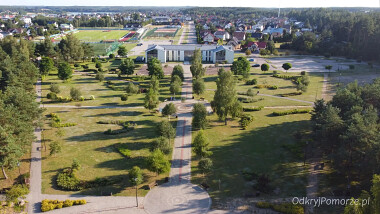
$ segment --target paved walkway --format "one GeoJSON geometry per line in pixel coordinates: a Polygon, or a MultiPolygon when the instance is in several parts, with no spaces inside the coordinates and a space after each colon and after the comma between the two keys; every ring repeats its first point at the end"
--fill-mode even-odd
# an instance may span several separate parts
{"type": "Polygon", "coordinates": [[[192,121],[191,106],[187,106],[187,102],[194,103],[192,100],[192,78],[189,65],[184,65],[184,74],[185,78],[182,89],[182,97],[186,97],[186,101],[182,105],[183,107],[178,115],[178,119],[172,159],[172,163],[170,173],[169,182],[161,186],[155,188],[148,193],[145,198],[145,211],[150,214],[157,213],[207,213],[211,205],[211,200],[207,192],[195,185],[191,184],[191,135],[191,119],[192,121]]]}
{"type": "Polygon", "coordinates": [[[107,106],[79,106],[67,105],[63,105],[45,104],[41,104],[40,107],[47,108],[72,108],[89,109],[130,109],[141,108],[145,108],[142,106],[107,106]]]}

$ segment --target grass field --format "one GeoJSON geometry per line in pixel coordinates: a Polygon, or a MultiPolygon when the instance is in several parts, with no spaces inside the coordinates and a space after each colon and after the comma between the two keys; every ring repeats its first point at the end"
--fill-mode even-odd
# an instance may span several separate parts
{"type": "Polygon", "coordinates": [[[103,40],[116,40],[116,41],[129,32],[130,31],[122,30],[113,30],[109,31],[97,30],[82,30],[77,33],[75,33],[75,36],[80,40],[86,42],[99,42],[103,40]]]}

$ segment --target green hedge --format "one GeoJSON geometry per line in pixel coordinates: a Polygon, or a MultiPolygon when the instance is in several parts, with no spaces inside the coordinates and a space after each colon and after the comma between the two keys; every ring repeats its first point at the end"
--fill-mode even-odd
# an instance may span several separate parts
{"type": "Polygon", "coordinates": [[[256,85],[255,88],[261,89],[262,88],[266,88],[274,90],[278,89],[279,88],[275,85],[256,85]]]}
{"type": "Polygon", "coordinates": [[[82,199],[83,200],[70,200],[68,199],[64,201],[44,199],[41,203],[41,210],[42,212],[46,212],[51,210],[58,209],[65,207],[70,207],[74,205],[82,205],[87,203],[86,200],[82,199]]]}
{"type": "Polygon", "coordinates": [[[284,75],[273,74],[272,77],[283,79],[288,80],[297,81],[298,77],[299,78],[298,76],[294,76],[284,75]]]}
{"type": "Polygon", "coordinates": [[[278,212],[286,214],[304,214],[304,208],[301,206],[303,205],[295,205],[291,203],[282,203],[278,204],[266,202],[257,202],[256,205],[256,207],[266,209],[271,209],[278,212]]]}
{"type": "Polygon", "coordinates": [[[262,106],[258,106],[260,107],[243,107],[243,111],[245,112],[258,111],[262,110],[264,107],[262,106]]]}
{"type": "Polygon", "coordinates": [[[302,92],[294,92],[290,93],[287,93],[279,95],[282,97],[286,97],[293,96],[302,95],[302,92]]]}
{"type": "Polygon", "coordinates": [[[272,114],[275,116],[281,116],[293,114],[301,114],[308,113],[311,111],[308,109],[292,109],[294,110],[282,111],[274,111],[272,114]]]}

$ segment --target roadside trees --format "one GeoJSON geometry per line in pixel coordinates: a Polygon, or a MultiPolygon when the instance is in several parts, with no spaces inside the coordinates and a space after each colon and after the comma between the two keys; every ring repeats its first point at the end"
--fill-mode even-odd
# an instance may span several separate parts
{"type": "Polygon", "coordinates": [[[199,103],[195,103],[193,107],[193,112],[192,127],[195,129],[205,129],[207,125],[207,118],[206,120],[207,112],[206,108],[203,104],[199,103]]]}
{"type": "Polygon", "coordinates": [[[150,58],[147,64],[148,69],[147,69],[149,72],[149,76],[155,76],[159,79],[162,79],[164,76],[164,74],[162,66],[160,61],[156,58],[150,58]]]}
{"type": "Polygon", "coordinates": [[[197,78],[199,79],[195,79],[193,82],[193,92],[198,95],[203,94],[205,90],[205,86],[204,81],[202,78],[197,78]]]}
{"type": "Polygon", "coordinates": [[[292,68],[292,64],[290,63],[284,63],[282,66],[283,69],[287,71],[286,72],[290,69],[292,68]]]}
{"type": "Polygon", "coordinates": [[[176,75],[179,76],[181,79],[182,82],[184,79],[184,71],[182,66],[180,65],[176,65],[173,69],[171,76],[172,74],[172,79],[173,77],[174,76],[176,75]]]}
{"type": "Polygon", "coordinates": [[[168,116],[170,122],[170,116],[176,113],[176,109],[173,103],[170,103],[168,104],[163,108],[162,113],[163,116],[168,116]]]}
{"type": "Polygon", "coordinates": [[[193,150],[197,156],[201,157],[202,158],[210,156],[212,153],[213,152],[209,151],[209,144],[208,140],[205,135],[203,131],[204,130],[200,130],[196,136],[193,142],[192,147],[193,145],[193,150]]]}
{"type": "Polygon", "coordinates": [[[169,171],[170,169],[170,163],[167,159],[162,151],[158,149],[155,149],[148,158],[147,161],[149,170],[156,173],[158,175],[169,171]]]}
{"type": "Polygon", "coordinates": [[[202,57],[200,49],[196,49],[194,52],[193,58],[191,64],[190,69],[193,77],[197,79],[198,78],[203,76],[205,72],[205,70],[202,65],[202,57]]]}
{"type": "Polygon", "coordinates": [[[261,67],[261,69],[264,73],[269,70],[269,65],[267,64],[262,64],[261,67]]]}

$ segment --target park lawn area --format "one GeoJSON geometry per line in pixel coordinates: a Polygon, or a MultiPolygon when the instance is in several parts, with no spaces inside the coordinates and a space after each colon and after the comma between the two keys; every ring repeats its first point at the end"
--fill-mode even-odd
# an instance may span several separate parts
{"type": "MultiPolygon", "coordinates": [[[[133,48],[137,46],[137,43],[127,43],[123,44],[124,48],[125,46],[127,51],[128,52],[133,49],[133,48]]],[[[117,49],[116,52],[117,54],[117,49]]]]}
{"type": "MultiPolygon", "coordinates": [[[[61,80],[56,76],[56,72],[51,72],[53,73],[45,78],[42,84],[42,96],[45,104],[66,105],[75,106],[73,105],[90,106],[107,106],[130,107],[143,107],[145,94],[142,93],[129,96],[127,101],[121,101],[120,96],[125,93],[125,88],[129,83],[125,79],[131,80],[125,76],[121,79],[118,78],[116,74],[105,74],[105,81],[101,82],[95,79],[95,74],[91,72],[87,74],[92,76],[74,75],[70,81],[65,82],[61,80]],[[86,100],[84,101],[60,102],[51,101],[46,98],[46,95],[50,92],[49,88],[52,83],[57,83],[60,87],[61,92],[57,95],[64,97],[70,97],[70,90],[72,87],[79,88],[86,100]],[[107,87],[107,81],[114,83],[115,91],[107,87]],[[91,95],[95,95],[95,100],[89,100],[91,95]]],[[[164,101],[172,96],[169,90],[170,86],[170,77],[168,76],[160,80],[159,101],[164,101]]],[[[144,77],[144,79],[139,81],[137,76],[133,74],[133,81],[139,83],[141,87],[147,87],[150,81],[150,77],[144,77]]],[[[175,97],[180,99],[180,93],[175,97]]],[[[119,60],[115,60],[116,63],[119,60]]]]}
{"type": "MultiPolygon", "coordinates": [[[[258,174],[268,174],[270,179],[270,185],[276,190],[276,194],[273,193],[261,195],[268,198],[272,197],[281,198],[279,197],[305,196],[305,188],[307,181],[307,168],[303,167],[302,149],[291,151],[284,148],[284,145],[295,145],[295,139],[292,135],[298,130],[311,129],[310,114],[301,114],[276,117],[271,116],[272,110],[265,109],[258,112],[250,113],[255,119],[245,131],[241,129],[237,120],[229,121],[227,126],[217,118],[216,114],[208,117],[210,122],[209,127],[205,130],[205,134],[209,140],[210,145],[210,149],[213,153],[210,158],[212,159],[214,165],[210,173],[203,178],[197,166],[199,159],[193,155],[192,168],[192,182],[198,184],[205,181],[210,187],[208,192],[212,198],[214,206],[233,197],[243,197],[247,194],[256,194],[252,186],[253,183],[245,180],[242,174],[242,169],[249,169],[258,174]],[[221,183],[221,189],[219,192],[219,179],[221,183]]],[[[193,132],[193,140],[196,135],[197,132],[193,132]]]]}
{"type": "Polygon", "coordinates": [[[113,30],[109,31],[99,30],[79,30],[79,32],[74,35],[80,40],[86,42],[99,42],[103,40],[116,40],[116,41],[128,33],[130,32],[126,30],[113,30]]]}
{"type": "MultiPolygon", "coordinates": [[[[49,150],[42,150],[42,192],[45,194],[71,194],[94,195],[125,195],[129,196],[135,194],[135,189],[128,182],[127,171],[134,166],[138,166],[143,169],[144,177],[144,182],[140,186],[138,195],[143,196],[150,190],[145,186],[154,180],[161,182],[169,173],[162,174],[156,177],[155,173],[148,171],[146,163],[146,157],[150,155],[150,149],[152,140],[157,137],[155,130],[156,124],[161,121],[167,119],[151,113],[145,109],[79,109],[57,108],[48,108],[44,115],[54,112],[58,114],[63,123],[77,123],[77,126],[62,128],[66,134],[60,139],[56,133],[57,128],[50,127],[50,119],[46,117],[43,134],[43,142],[48,144],[54,141],[62,141],[62,152],[54,156],[48,156],[49,150]],[[116,179],[117,183],[111,185],[87,189],[80,191],[62,191],[57,188],[55,182],[56,176],[59,170],[71,166],[73,159],[77,159],[81,163],[81,168],[77,173],[78,178],[82,180],[92,180],[98,178],[103,178],[116,179]],[[97,121],[118,120],[135,122],[137,126],[135,129],[129,132],[116,135],[105,135],[103,132],[109,129],[116,130],[121,129],[121,126],[108,124],[98,124],[97,121]],[[126,158],[119,153],[114,146],[118,143],[125,144],[131,152],[131,158],[126,158]]],[[[166,158],[171,159],[170,153],[166,158]]],[[[174,127],[176,122],[173,122],[174,127]]]]}

